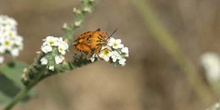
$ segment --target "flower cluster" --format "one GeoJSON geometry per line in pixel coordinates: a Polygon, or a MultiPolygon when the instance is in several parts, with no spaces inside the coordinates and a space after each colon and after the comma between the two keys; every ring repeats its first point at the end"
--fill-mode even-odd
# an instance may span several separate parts
{"type": "MultiPolygon", "coordinates": [[[[19,55],[19,51],[23,49],[23,38],[17,34],[17,23],[14,19],[4,15],[0,15],[0,53],[3,54],[8,54],[12,56],[13,57],[17,57],[19,55]]],[[[0,56],[0,63],[2,63],[4,59],[4,57],[2,56],[0,56]]]]}
{"type": "Polygon", "coordinates": [[[49,37],[45,37],[47,38],[42,40],[44,41],[42,46],[41,47],[41,51],[46,55],[40,59],[42,60],[40,60],[42,65],[46,65],[48,69],[53,71],[56,65],[57,64],[61,64],[64,60],[65,58],[62,56],[65,55],[67,50],[68,50],[69,47],[67,43],[63,41],[63,38],[61,37],[57,38],[59,37],[47,36],[49,37]]]}
{"type": "Polygon", "coordinates": [[[105,46],[103,46],[99,54],[100,55],[93,54],[93,55],[90,59],[93,63],[95,60],[96,59],[100,59],[97,57],[101,57],[100,58],[115,65],[119,65],[124,66],[126,64],[126,60],[129,56],[129,52],[128,47],[126,47],[122,44],[121,43],[121,39],[116,39],[111,37],[108,41],[108,44],[105,46]]]}

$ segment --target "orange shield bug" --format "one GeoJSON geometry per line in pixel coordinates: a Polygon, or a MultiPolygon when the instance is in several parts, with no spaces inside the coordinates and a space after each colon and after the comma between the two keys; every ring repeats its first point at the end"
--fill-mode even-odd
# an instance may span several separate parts
{"type": "Polygon", "coordinates": [[[78,51],[87,53],[87,58],[90,58],[94,53],[101,59],[98,55],[102,48],[102,46],[104,46],[108,44],[108,39],[115,33],[117,29],[109,36],[106,32],[100,30],[100,28],[99,28],[95,31],[89,31],[82,34],[74,41],[73,45],[74,45],[76,50],[78,51]]]}

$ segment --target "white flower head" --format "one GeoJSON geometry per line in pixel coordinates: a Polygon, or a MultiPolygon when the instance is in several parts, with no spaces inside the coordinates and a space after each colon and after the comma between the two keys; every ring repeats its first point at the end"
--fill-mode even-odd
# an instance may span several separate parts
{"type": "Polygon", "coordinates": [[[123,53],[125,57],[129,57],[129,52],[128,47],[123,47],[121,51],[123,53]]]}
{"type": "Polygon", "coordinates": [[[121,58],[119,61],[119,64],[123,66],[125,66],[126,62],[125,64],[126,60],[125,58],[121,58]]]}
{"type": "Polygon", "coordinates": [[[126,61],[129,55],[129,52],[128,47],[124,47],[123,43],[122,45],[121,43],[121,39],[116,39],[111,37],[108,41],[108,44],[105,46],[103,46],[99,54],[98,55],[94,53],[90,59],[92,63],[93,61],[94,63],[95,59],[102,59],[115,65],[119,65],[124,66],[126,63],[126,61]]]}
{"type": "Polygon", "coordinates": [[[111,57],[113,62],[116,62],[117,60],[122,58],[120,54],[116,51],[113,51],[111,57]]]}
{"type": "Polygon", "coordinates": [[[23,38],[17,34],[17,30],[16,25],[17,27],[17,23],[14,19],[4,15],[0,15],[0,53],[4,54],[7,53],[11,54],[12,57],[17,57],[19,55],[19,51],[23,49],[23,38]]]}
{"type": "Polygon", "coordinates": [[[113,64],[124,66],[126,64],[126,60],[129,55],[129,52],[128,47],[124,47],[124,45],[120,42],[122,42],[121,39],[116,39],[111,37],[109,40],[108,45],[111,49],[112,47],[111,61],[112,59],[113,64]]]}
{"type": "Polygon", "coordinates": [[[5,15],[0,15],[0,26],[5,26],[12,27],[16,27],[17,25],[17,24],[16,20],[12,18],[5,15]]]}
{"type": "Polygon", "coordinates": [[[64,61],[64,57],[62,56],[57,56],[59,55],[55,56],[55,63],[58,64],[62,63],[64,61]]]}
{"type": "Polygon", "coordinates": [[[206,74],[209,80],[219,80],[220,78],[220,58],[218,54],[212,52],[208,52],[208,53],[203,54],[200,59],[201,61],[201,63],[204,68],[206,72],[206,74]]]}
{"type": "Polygon", "coordinates": [[[108,62],[112,54],[112,52],[107,48],[103,49],[100,53],[99,56],[104,59],[104,60],[108,62]]]}
{"type": "Polygon", "coordinates": [[[92,62],[96,61],[95,60],[98,56],[95,54],[93,54],[91,58],[90,56],[90,61],[92,62]]]}
{"type": "Polygon", "coordinates": [[[9,38],[4,38],[1,43],[3,45],[1,46],[5,46],[3,47],[9,51],[12,49],[14,41],[9,38]]]}
{"type": "Polygon", "coordinates": [[[59,39],[58,50],[63,56],[65,54],[69,47],[67,43],[62,40],[64,39],[60,38],[59,39]]]}
{"type": "Polygon", "coordinates": [[[41,50],[45,53],[51,52],[52,51],[52,47],[48,45],[44,45],[46,46],[41,46],[41,50]]]}
{"type": "Polygon", "coordinates": [[[41,47],[42,52],[44,52],[47,57],[46,56],[46,61],[45,59],[42,61],[46,62],[41,65],[47,65],[46,67],[50,70],[52,70],[53,71],[57,64],[61,64],[64,60],[65,58],[62,56],[65,55],[69,47],[67,43],[63,41],[63,38],[62,37],[58,37],[48,36],[49,37],[45,37],[47,38],[42,41],[44,41],[41,47]]]}
{"type": "Polygon", "coordinates": [[[2,35],[12,38],[17,37],[17,31],[10,30],[6,30],[4,34],[2,35]]]}
{"type": "Polygon", "coordinates": [[[49,36],[47,37],[45,37],[47,38],[42,40],[45,41],[44,45],[54,46],[58,46],[58,38],[57,37],[49,36]]]}
{"type": "Polygon", "coordinates": [[[17,30],[13,30],[13,29],[7,27],[3,27],[1,31],[1,34],[6,38],[11,38],[13,40],[12,38],[19,36],[17,34],[17,30]]]}
{"type": "Polygon", "coordinates": [[[15,42],[14,43],[19,50],[22,50],[23,48],[23,37],[19,36],[17,36],[14,38],[15,42]]]}
{"type": "Polygon", "coordinates": [[[42,65],[47,65],[48,63],[48,62],[47,58],[43,57],[44,58],[40,58],[42,59],[40,60],[42,65]]]}
{"type": "Polygon", "coordinates": [[[125,45],[121,44],[121,39],[115,39],[111,37],[109,40],[109,41],[108,45],[114,48],[115,49],[123,48],[124,46],[125,45]]]}
{"type": "Polygon", "coordinates": [[[54,71],[54,66],[49,66],[48,69],[54,71]]]}
{"type": "Polygon", "coordinates": [[[22,43],[23,41],[23,37],[18,35],[13,39],[15,40],[15,44],[20,45],[24,44],[22,43]]]}

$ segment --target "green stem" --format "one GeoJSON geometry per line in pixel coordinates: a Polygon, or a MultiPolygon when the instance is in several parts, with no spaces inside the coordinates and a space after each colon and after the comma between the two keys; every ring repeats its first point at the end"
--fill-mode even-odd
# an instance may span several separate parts
{"type": "MultiPolygon", "coordinates": [[[[60,67],[60,71],[58,68],[59,71],[50,73],[46,75],[43,73],[47,72],[49,72],[42,68],[42,65],[39,64],[39,62],[42,57],[42,53],[40,53],[36,58],[34,63],[30,66],[29,65],[29,70],[27,70],[28,72],[26,77],[30,80],[22,82],[26,85],[27,83],[27,86],[18,93],[10,103],[6,106],[4,110],[9,110],[13,108],[30,90],[38,83],[42,80],[46,78],[47,77],[57,74],[59,72],[63,72],[68,70],[72,70],[78,67],[80,67],[88,64],[92,62],[86,60],[86,61],[81,60],[72,62],[67,65],[64,66],[64,71],[62,67],[60,67]],[[36,72],[37,75],[35,76],[33,77],[33,74],[34,76],[36,72]],[[32,75],[31,77],[27,76],[29,75],[32,75]],[[33,78],[31,78],[32,76],[33,78]]],[[[90,1],[92,0],[82,0],[82,5],[84,6],[80,10],[81,13],[74,15],[81,15],[81,17],[80,18],[76,18],[76,20],[80,20],[83,21],[86,14],[91,13],[86,11],[82,9],[86,7],[88,8],[92,8],[93,7],[96,0],[90,1]]],[[[65,35],[64,34],[64,39],[67,40],[68,44],[71,44],[73,40],[72,36],[74,32],[75,32],[78,27],[82,25],[82,23],[78,26],[73,25],[69,27],[65,27],[64,29],[65,35]]]]}
{"type": "Polygon", "coordinates": [[[25,88],[21,90],[15,97],[11,102],[12,103],[10,103],[6,106],[4,110],[11,110],[13,106],[14,106],[26,95],[31,88],[25,88]]]}
{"type": "Polygon", "coordinates": [[[158,17],[148,2],[150,0],[131,0],[136,8],[137,8],[138,12],[143,16],[145,25],[146,25],[153,35],[153,36],[166,50],[173,58],[180,67],[184,72],[187,78],[187,79],[194,90],[202,100],[204,102],[207,104],[211,103],[213,100],[214,99],[213,96],[206,85],[204,83],[202,80],[201,76],[199,75],[195,66],[183,52],[176,41],[173,38],[169,32],[162,24],[158,18],[158,17]]]}
{"type": "Polygon", "coordinates": [[[6,106],[4,110],[11,110],[24,96],[27,95],[27,94],[39,81],[43,75],[43,72],[42,72],[38,75],[39,76],[35,78],[37,79],[32,80],[32,82],[18,93],[10,103],[6,106]]]}

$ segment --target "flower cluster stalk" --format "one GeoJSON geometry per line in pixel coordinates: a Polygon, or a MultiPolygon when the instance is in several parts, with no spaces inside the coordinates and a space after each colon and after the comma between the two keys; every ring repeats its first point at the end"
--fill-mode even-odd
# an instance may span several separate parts
{"type": "MultiPolygon", "coordinates": [[[[54,71],[49,70],[44,66],[46,65],[42,65],[40,60],[46,55],[41,51],[42,52],[38,52],[37,56],[35,59],[34,63],[24,70],[24,74],[22,76],[23,83],[27,86],[21,90],[14,98],[5,108],[4,110],[11,110],[27,93],[36,85],[42,80],[50,76],[54,75],[58,73],[63,72],[70,70],[73,70],[77,68],[88,64],[92,62],[90,61],[85,59],[85,60],[82,59],[83,55],[77,56],[73,56],[75,61],[65,62],[60,66],[54,69],[54,71]]],[[[72,37],[77,28],[79,28],[83,23],[83,21],[86,15],[92,12],[92,7],[94,6],[95,0],[82,0],[81,3],[82,4],[81,8],[78,9],[74,8],[73,13],[75,17],[75,21],[74,23],[70,25],[64,24],[63,29],[65,33],[63,37],[64,41],[66,41],[70,46],[73,39],[73,37],[72,37]]]]}

